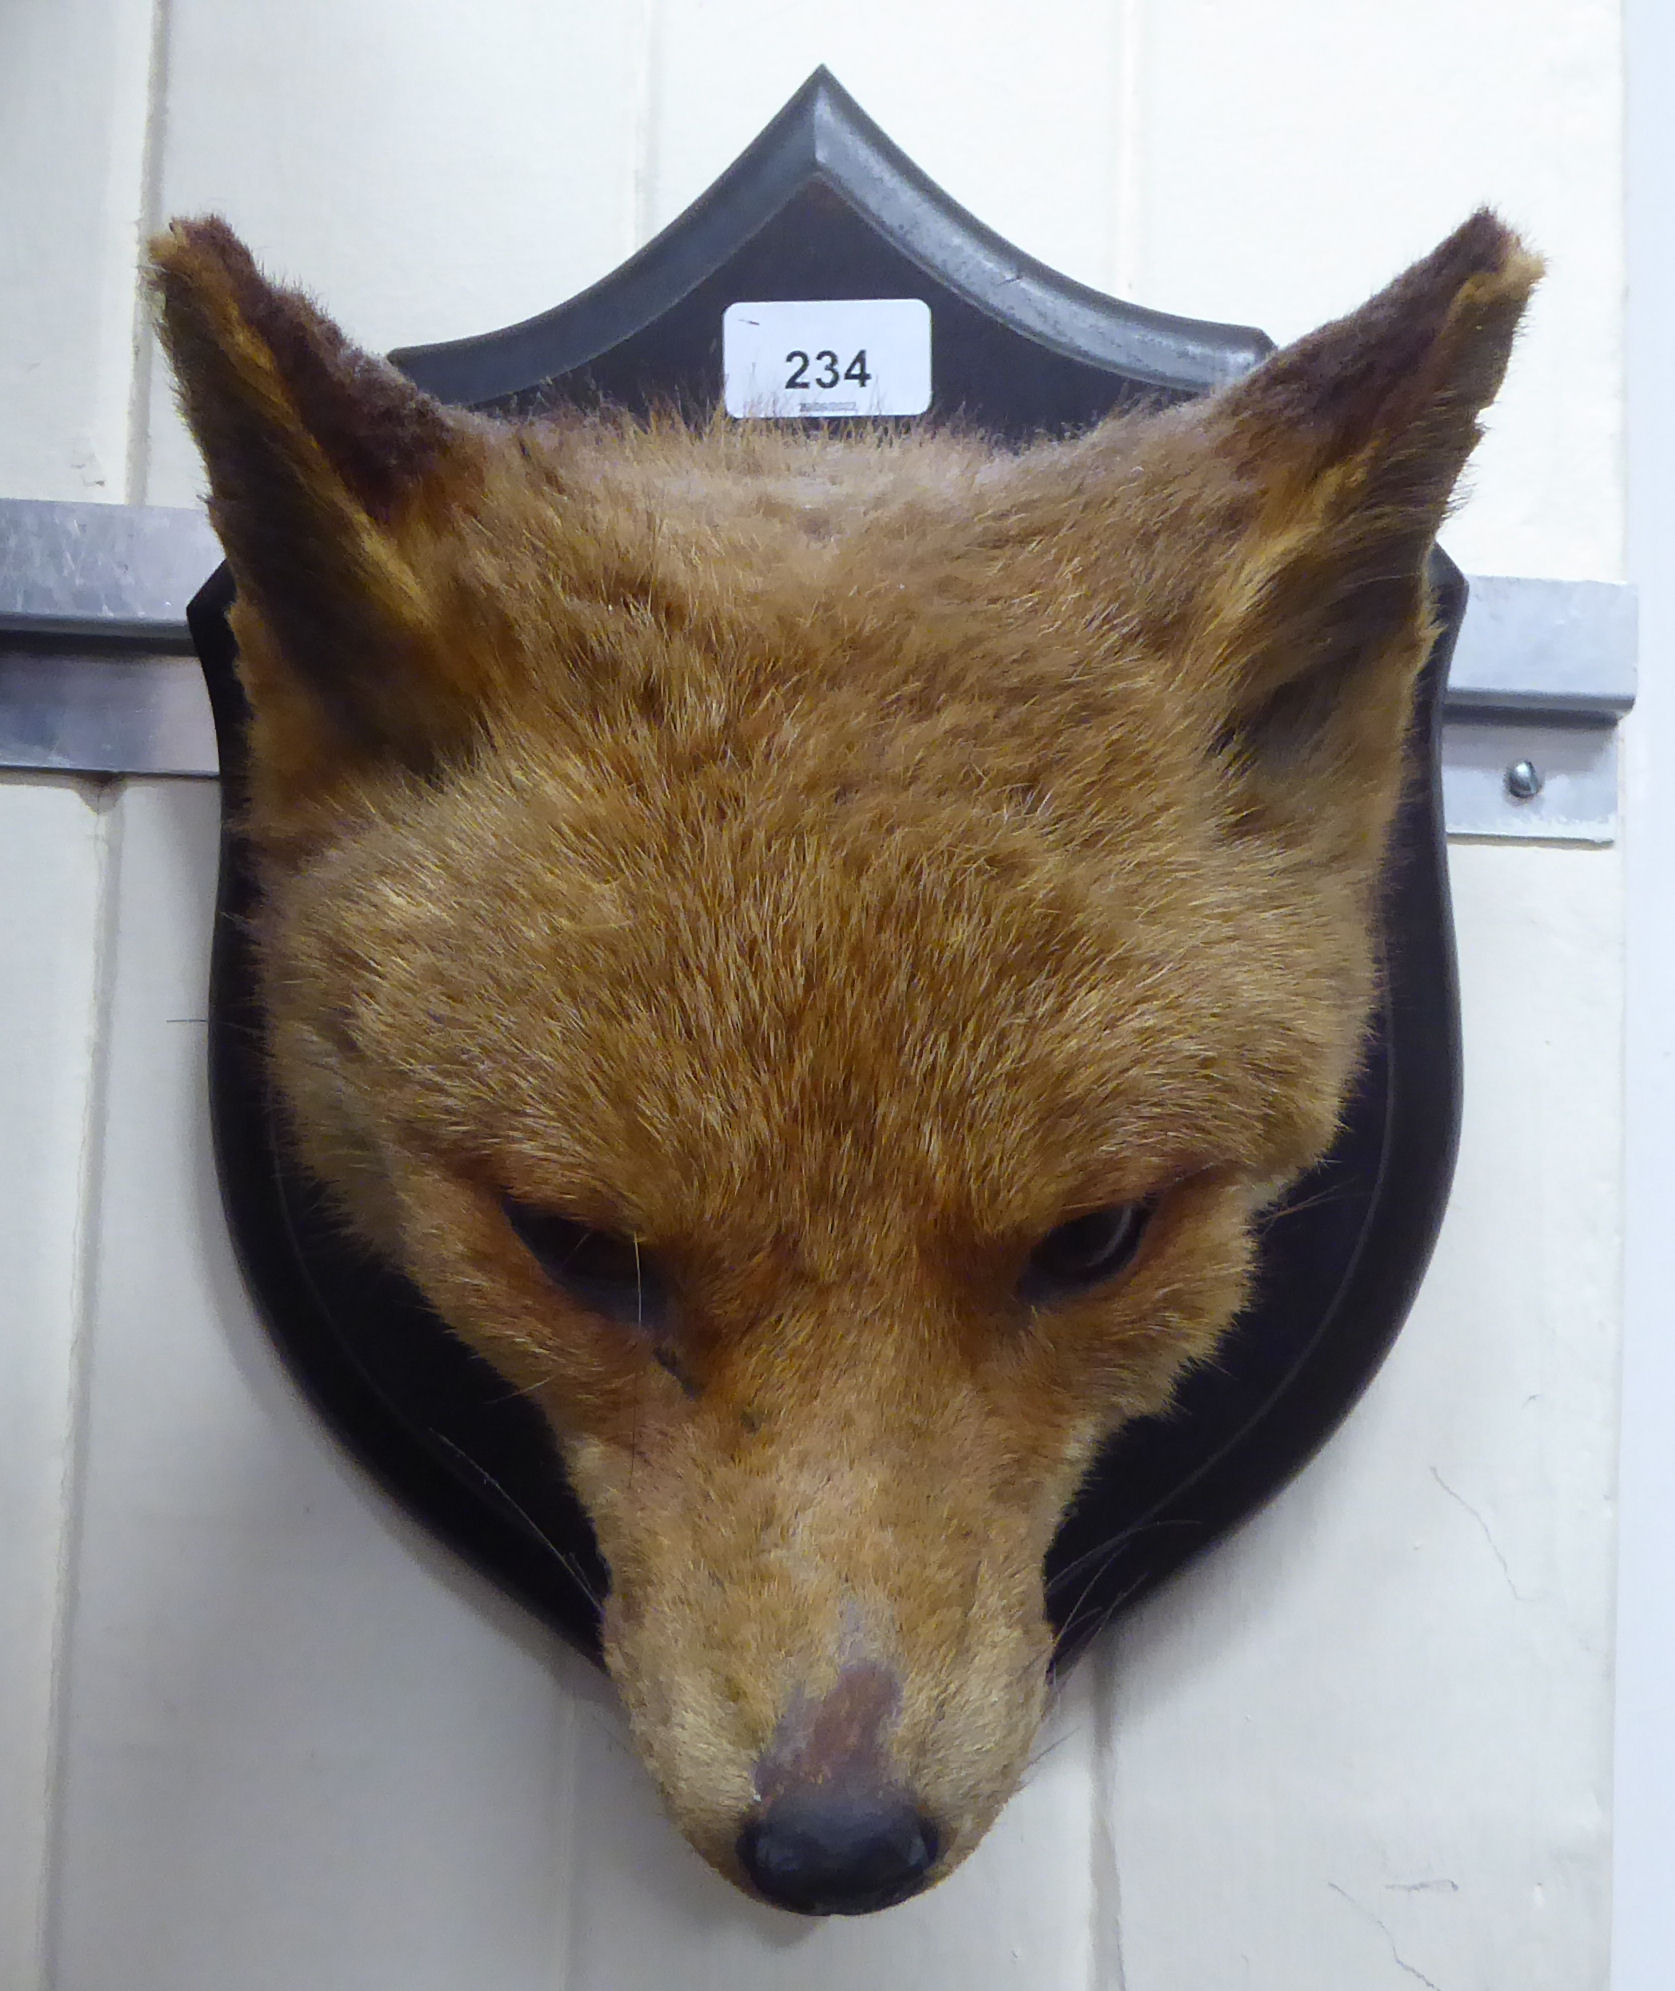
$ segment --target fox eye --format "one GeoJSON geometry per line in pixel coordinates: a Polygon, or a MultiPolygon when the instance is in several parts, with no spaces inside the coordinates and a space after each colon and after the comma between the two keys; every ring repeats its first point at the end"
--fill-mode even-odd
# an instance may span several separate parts
{"type": "Polygon", "coordinates": [[[555,1285],[586,1307],[624,1324],[658,1330],[665,1324],[668,1311],[668,1290],[654,1258],[636,1239],[589,1227],[579,1221],[505,1196],[501,1205],[513,1230],[555,1285]]]}
{"type": "Polygon", "coordinates": [[[1020,1296],[1033,1304],[1048,1304],[1107,1282],[1126,1269],[1137,1250],[1151,1212],[1149,1203],[1130,1203],[1093,1210],[1057,1226],[1040,1241],[1031,1254],[1019,1283],[1020,1296]]]}

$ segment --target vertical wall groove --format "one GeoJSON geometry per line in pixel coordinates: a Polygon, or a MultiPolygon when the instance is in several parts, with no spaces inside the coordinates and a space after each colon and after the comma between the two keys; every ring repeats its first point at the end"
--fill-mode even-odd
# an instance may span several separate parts
{"type": "Polygon", "coordinates": [[[1145,0],[1117,0],[1118,83],[1114,122],[1116,152],[1111,254],[1114,294],[1129,300],[1143,301],[1142,239],[1143,81],[1145,0]]]}
{"type": "Polygon", "coordinates": [[[1093,1690],[1095,1713],[1093,1818],[1090,1847],[1090,1890],[1089,1991],[1128,1991],[1122,1941],[1119,1850],[1116,1843],[1112,1789],[1114,1765],[1113,1728],[1116,1716],[1116,1677],[1120,1640],[1107,1631],[1084,1661],[1094,1672],[1093,1690]]]}
{"type": "Polygon", "coordinates": [[[166,146],[171,0],[153,0],[146,92],[147,107],[136,222],[136,275],[127,443],[124,484],[127,503],[144,503],[148,481],[152,399],[155,368],[155,337],[143,264],[145,245],[162,223],[162,183],[166,146]]]}
{"type": "Polygon", "coordinates": [[[95,953],[105,905],[105,837],[97,793],[62,777],[11,774],[0,785],[0,922],[11,944],[0,956],[0,1008],[12,1057],[0,1064],[0,1260],[4,1265],[6,1362],[0,1377],[0,1919],[0,1983],[8,1991],[45,1991],[51,1812],[55,1782],[54,1713],[63,1654],[62,1604],[72,1518],[72,1470],[81,1312],[74,1262],[83,1234],[92,1062],[102,1026],[95,953]]]}
{"type": "Polygon", "coordinates": [[[43,1813],[44,1860],[39,1920],[43,1991],[58,1986],[57,1946],[62,1810],[68,1706],[67,1663],[74,1627],[86,1457],[87,1391],[90,1342],[98,1304],[107,1090],[121,882],[122,781],[110,781],[92,791],[98,817],[98,879],[93,941],[87,1081],[80,1144],[78,1223],[71,1292],[72,1339],[61,1509],[65,1519],[60,1541],[52,1641],[49,1774],[43,1813]]]}
{"type": "Polygon", "coordinates": [[[658,173],[660,162],[659,130],[662,114],[662,62],[663,0],[642,0],[639,18],[639,40],[635,68],[635,121],[630,252],[647,242],[657,229],[658,173]]]}

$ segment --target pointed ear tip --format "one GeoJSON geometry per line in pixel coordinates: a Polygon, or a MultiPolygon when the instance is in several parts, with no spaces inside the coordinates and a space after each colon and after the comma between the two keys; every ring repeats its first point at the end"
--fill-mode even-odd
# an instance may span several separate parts
{"type": "Polygon", "coordinates": [[[1530,293],[1546,271],[1544,260],[1490,207],[1480,207],[1437,251],[1438,259],[1459,269],[1462,285],[1477,278],[1493,295],[1521,300],[1530,293]]]}
{"type": "Polygon", "coordinates": [[[1545,278],[1547,265],[1544,258],[1514,237],[1514,252],[1508,258],[1502,272],[1502,281],[1508,291],[1517,293],[1521,300],[1526,299],[1545,278]]]}
{"type": "Polygon", "coordinates": [[[147,274],[154,289],[172,281],[191,283],[218,282],[222,285],[255,274],[255,261],[244,243],[220,215],[173,218],[167,227],[151,237],[147,245],[147,274]]]}

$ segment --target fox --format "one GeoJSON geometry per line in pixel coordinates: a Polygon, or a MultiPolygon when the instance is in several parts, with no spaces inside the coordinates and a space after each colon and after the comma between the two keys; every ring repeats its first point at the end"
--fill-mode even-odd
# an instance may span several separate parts
{"type": "Polygon", "coordinates": [[[1331,1144],[1375,1000],[1377,896],[1418,675],[1436,632],[1426,563],[1542,266],[1487,209],[1375,296],[1204,399],[1115,414],[1084,433],[1003,445],[949,425],[836,431],[597,410],[512,422],[444,406],[348,339],[306,295],[270,280],[221,218],[178,220],[150,246],[158,319],[238,595],[232,621],[251,718],[247,838],[262,888],[255,936],[272,1081],[297,1155],[355,1238],[402,1273],[549,1426],[609,1568],[602,1648],[639,1752],[690,1845],[746,1893],[802,1915],[863,1914],[909,1899],[967,1858],[1022,1778],[1050,1688],[1043,1556],[1097,1449],[1211,1358],[1248,1293],[1256,1221],[1331,1144]]]}

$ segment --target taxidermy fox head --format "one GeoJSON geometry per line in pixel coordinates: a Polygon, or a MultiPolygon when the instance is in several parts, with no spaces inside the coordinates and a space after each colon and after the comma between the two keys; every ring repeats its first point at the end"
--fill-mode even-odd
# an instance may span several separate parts
{"type": "Polygon", "coordinates": [[[514,427],[442,408],[259,272],[222,223],[182,223],[154,246],[163,325],[239,594],[233,621],[252,713],[249,835],[265,892],[259,939],[274,1075],[301,1156],[357,1231],[549,1420],[610,1567],[604,1646],[641,1750],[683,1832],[723,1874],[786,1908],[857,1913],[909,1896],[967,1855],[1021,1776],[1046,1692],[1043,1553],[1097,1446],[1212,1352],[1245,1294],[1253,1217],[1330,1144],[1372,996],[1371,917],[1416,676],[1432,637],[1425,560],[1538,271],[1506,229],[1482,213],[1360,311],[1288,348],[1212,399],[1009,452],[952,433],[836,438],[590,417],[514,427]]]}

